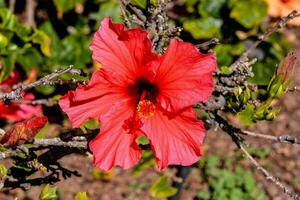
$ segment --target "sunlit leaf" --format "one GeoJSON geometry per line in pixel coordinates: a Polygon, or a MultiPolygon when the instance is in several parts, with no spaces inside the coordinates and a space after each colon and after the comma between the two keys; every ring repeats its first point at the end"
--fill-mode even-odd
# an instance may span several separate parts
{"type": "Polygon", "coordinates": [[[88,196],[86,192],[78,192],[76,195],[74,200],[89,200],[88,196]]]}
{"type": "Polygon", "coordinates": [[[151,195],[156,198],[166,198],[172,196],[176,194],[177,190],[176,188],[169,186],[168,179],[168,177],[166,176],[161,176],[161,177],[157,179],[153,185],[150,190],[151,195]]]}
{"type": "Polygon", "coordinates": [[[0,143],[2,144],[6,147],[13,147],[23,143],[32,139],[39,131],[42,127],[44,127],[47,122],[48,121],[46,117],[40,116],[42,117],[34,117],[30,119],[19,122],[13,125],[5,134],[1,139],[0,143]]]}
{"type": "Polygon", "coordinates": [[[51,39],[50,38],[45,32],[38,30],[36,30],[32,36],[31,37],[31,38],[33,42],[34,43],[39,44],[41,47],[41,51],[42,51],[44,55],[49,56],[50,56],[51,52],[50,47],[51,43],[51,39]]]}
{"type": "Polygon", "coordinates": [[[1,162],[0,164],[0,179],[4,178],[7,174],[7,169],[1,162]]]}
{"type": "Polygon", "coordinates": [[[42,189],[42,190],[39,196],[39,200],[54,200],[58,199],[57,190],[57,188],[55,187],[53,187],[48,184],[42,189]]]}

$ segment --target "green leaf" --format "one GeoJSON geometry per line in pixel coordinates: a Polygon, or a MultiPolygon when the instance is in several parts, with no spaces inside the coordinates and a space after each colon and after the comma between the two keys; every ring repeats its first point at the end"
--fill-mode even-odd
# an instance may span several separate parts
{"type": "Polygon", "coordinates": [[[7,46],[8,44],[8,39],[4,34],[0,33],[0,48],[3,48],[7,46]]]}
{"type": "Polygon", "coordinates": [[[225,75],[227,75],[231,74],[231,68],[226,66],[222,66],[221,68],[220,66],[220,72],[225,75]]]}
{"type": "Polygon", "coordinates": [[[143,136],[139,136],[136,140],[137,144],[145,145],[149,144],[149,139],[148,141],[147,137],[143,136]]]}
{"type": "Polygon", "coordinates": [[[54,0],[54,3],[59,12],[63,12],[62,13],[66,12],[75,8],[76,4],[81,4],[85,1],[83,0],[54,0]]]}
{"type": "Polygon", "coordinates": [[[157,179],[153,185],[150,190],[151,195],[156,198],[166,198],[175,195],[177,191],[177,189],[168,185],[168,177],[166,176],[161,176],[161,177],[157,179]]]}
{"type": "Polygon", "coordinates": [[[254,106],[250,104],[247,104],[246,108],[242,111],[237,114],[237,115],[240,119],[244,125],[250,125],[254,123],[254,117],[253,119],[254,111],[254,106]]]}
{"type": "Polygon", "coordinates": [[[260,24],[267,13],[267,4],[262,0],[239,0],[234,3],[230,14],[230,17],[234,18],[234,19],[247,28],[251,28],[256,25],[260,24]]]}
{"type": "Polygon", "coordinates": [[[198,10],[199,14],[203,16],[203,17],[207,17],[211,16],[216,17],[220,17],[220,11],[224,4],[225,4],[226,0],[201,0],[200,5],[199,3],[198,10]]]}
{"type": "Polygon", "coordinates": [[[21,65],[26,72],[30,72],[30,70],[34,67],[39,67],[43,65],[43,59],[44,59],[40,52],[35,48],[30,48],[26,50],[21,54],[19,54],[16,58],[16,62],[21,65]]]}
{"type": "Polygon", "coordinates": [[[51,39],[50,38],[45,32],[40,30],[36,30],[32,36],[31,37],[32,42],[40,45],[41,47],[41,51],[42,51],[44,55],[49,56],[50,56],[51,52],[50,47],[51,43],[51,39]]]}
{"type": "Polygon", "coordinates": [[[6,5],[5,0],[0,0],[0,8],[5,7],[6,7],[6,5]]]}
{"type": "Polygon", "coordinates": [[[198,191],[197,197],[202,200],[209,200],[211,198],[211,194],[209,190],[203,190],[199,192],[198,191]]]}
{"type": "Polygon", "coordinates": [[[252,174],[250,171],[248,171],[244,174],[245,188],[250,194],[256,187],[256,183],[252,174]]]}
{"type": "Polygon", "coordinates": [[[100,8],[98,12],[94,18],[98,21],[102,21],[105,17],[110,16],[112,17],[113,21],[118,22],[122,22],[121,17],[121,13],[119,4],[114,1],[108,1],[108,2],[101,4],[100,8]]]}
{"type": "Polygon", "coordinates": [[[146,0],[131,0],[131,2],[132,4],[144,9],[145,9],[147,4],[146,0]]]}
{"type": "Polygon", "coordinates": [[[76,195],[74,200],[89,200],[89,199],[86,192],[78,192],[76,195]]]}
{"type": "Polygon", "coordinates": [[[58,199],[57,192],[57,188],[55,187],[53,187],[48,184],[42,189],[42,190],[39,196],[39,200],[54,200],[58,199]]]}
{"type": "Polygon", "coordinates": [[[7,169],[1,162],[0,164],[0,179],[3,179],[7,174],[7,169]]]}
{"type": "Polygon", "coordinates": [[[12,72],[14,68],[14,58],[8,57],[4,57],[0,58],[0,83],[8,78],[12,72]]]}
{"type": "Polygon", "coordinates": [[[214,49],[215,53],[216,51],[218,65],[221,66],[230,66],[230,65],[233,61],[233,57],[231,53],[232,49],[232,46],[227,44],[218,44],[214,49]]]}
{"type": "Polygon", "coordinates": [[[220,29],[221,25],[222,27],[223,22],[221,19],[217,19],[212,17],[206,17],[208,18],[195,19],[189,20],[185,20],[183,24],[184,29],[189,32],[190,32],[192,36],[196,39],[207,39],[215,37],[219,37],[218,38],[221,36],[220,29]]]}

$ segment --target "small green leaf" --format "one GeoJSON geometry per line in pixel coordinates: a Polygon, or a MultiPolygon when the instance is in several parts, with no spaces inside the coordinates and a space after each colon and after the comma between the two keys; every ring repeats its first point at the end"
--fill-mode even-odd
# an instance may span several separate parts
{"type": "Polygon", "coordinates": [[[0,83],[8,78],[14,69],[14,64],[15,62],[13,57],[4,57],[0,58],[0,83]]]}
{"type": "Polygon", "coordinates": [[[76,195],[74,200],[89,200],[88,196],[86,192],[78,192],[76,195]]]}
{"type": "Polygon", "coordinates": [[[147,4],[146,0],[131,0],[131,2],[132,4],[140,7],[141,8],[145,9],[147,4]]]}
{"type": "Polygon", "coordinates": [[[0,164],[0,179],[3,179],[7,174],[7,169],[1,162],[0,164]]]}
{"type": "Polygon", "coordinates": [[[168,185],[168,177],[166,176],[161,176],[161,177],[157,179],[153,185],[150,190],[151,195],[156,198],[166,198],[175,195],[177,191],[177,189],[168,185]]]}
{"type": "Polygon", "coordinates": [[[197,197],[202,200],[207,200],[211,199],[211,194],[209,190],[203,190],[199,192],[198,191],[197,197]]]}
{"type": "Polygon", "coordinates": [[[58,199],[57,190],[57,188],[55,187],[53,187],[48,184],[42,189],[42,190],[39,196],[39,200],[54,200],[58,199]]]}
{"type": "Polygon", "coordinates": [[[227,75],[231,74],[231,68],[226,66],[222,66],[221,68],[220,66],[220,70],[222,74],[227,75]]]}
{"type": "Polygon", "coordinates": [[[1,33],[0,34],[0,48],[3,48],[7,46],[8,44],[8,38],[4,35],[1,33]]]}
{"type": "Polygon", "coordinates": [[[40,93],[46,95],[52,94],[55,90],[55,87],[50,85],[42,85],[37,87],[36,86],[35,90],[40,93]]]}
{"type": "Polygon", "coordinates": [[[49,56],[50,56],[51,52],[50,47],[51,43],[51,39],[50,38],[45,32],[40,30],[36,30],[32,36],[31,37],[31,41],[32,39],[33,43],[39,44],[41,47],[41,51],[42,51],[44,55],[49,56]]]}
{"type": "Polygon", "coordinates": [[[143,136],[139,136],[136,141],[137,141],[137,144],[145,145],[149,144],[149,139],[148,141],[147,137],[143,136]]]}
{"type": "Polygon", "coordinates": [[[246,108],[242,111],[237,114],[237,115],[240,119],[244,125],[250,125],[254,123],[254,117],[253,119],[254,111],[254,106],[250,104],[247,104],[246,108]]]}
{"type": "Polygon", "coordinates": [[[189,20],[185,20],[183,24],[184,29],[189,32],[190,32],[192,36],[196,39],[208,39],[214,37],[218,37],[218,39],[221,35],[220,30],[221,25],[222,27],[223,22],[221,19],[217,19],[212,17],[206,17],[208,18],[195,19],[189,20]]]}

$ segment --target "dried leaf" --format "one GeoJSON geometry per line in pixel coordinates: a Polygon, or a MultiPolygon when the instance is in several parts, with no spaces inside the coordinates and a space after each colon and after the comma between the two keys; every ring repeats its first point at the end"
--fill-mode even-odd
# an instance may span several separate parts
{"type": "Polygon", "coordinates": [[[47,122],[47,117],[42,116],[38,116],[27,120],[25,120],[21,122],[16,123],[10,130],[8,130],[2,138],[0,143],[5,147],[12,147],[25,143],[26,141],[30,141],[40,130],[40,129],[44,127],[47,122]]]}

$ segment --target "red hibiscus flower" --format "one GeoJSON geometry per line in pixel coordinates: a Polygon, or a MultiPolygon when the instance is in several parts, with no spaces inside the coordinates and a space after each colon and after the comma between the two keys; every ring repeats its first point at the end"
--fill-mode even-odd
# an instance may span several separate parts
{"type": "MultiPolygon", "coordinates": [[[[42,109],[40,105],[36,106],[34,106],[26,104],[21,104],[15,103],[13,102],[6,106],[2,100],[0,100],[0,119],[2,119],[12,121],[19,121],[31,118],[32,117],[38,115],[42,113],[42,109]]],[[[12,90],[12,86],[18,84],[20,80],[20,76],[18,72],[14,71],[10,76],[10,77],[0,84],[0,92],[9,92],[12,90]]],[[[34,99],[34,95],[29,93],[28,94],[24,94],[23,100],[32,100],[34,99]]]]}
{"type": "Polygon", "coordinates": [[[200,101],[207,101],[213,91],[213,79],[212,74],[216,69],[216,61],[213,54],[201,54],[192,44],[173,39],[165,53],[161,56],[152,52],[152,46],[147,33],[137,28],[125,30],[124,25],[113,23],[110,18],[105,18],[100,28],[95,34],[91,46],[93,53],[93,59],[101,63],[102,68],[95,71],[88,85],[77,88],[76,91],[71,91],[60,100],[59,104],[69,117],[74,127],[78,127],[88,119],[95,118],[101,120],[101,132],[89,144],[94,156],[94,163],[97,167],[107,170],[117,165],[126,169],[135,165],[141,157],[141,150],[136,143],[137,136],[143,135],[148,138],[156,157],[158,168],[162,169],[171,164],[190,165],[196,162],[200,156],[200,146],[206,133],[202,121],[197,121],[195,113],[192,109],[192,105],[200,101]]]}

